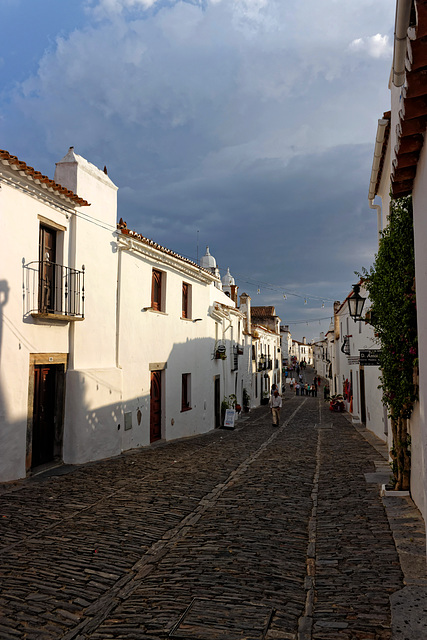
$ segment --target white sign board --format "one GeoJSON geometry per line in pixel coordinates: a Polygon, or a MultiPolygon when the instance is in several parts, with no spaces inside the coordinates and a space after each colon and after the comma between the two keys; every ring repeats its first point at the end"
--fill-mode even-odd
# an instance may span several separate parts
{"type": "Polygon", "coordinates": [[[235,423],[235,410],[231,409],[226,409],[224,421],[224,427],[234,429],[235,423]]]}

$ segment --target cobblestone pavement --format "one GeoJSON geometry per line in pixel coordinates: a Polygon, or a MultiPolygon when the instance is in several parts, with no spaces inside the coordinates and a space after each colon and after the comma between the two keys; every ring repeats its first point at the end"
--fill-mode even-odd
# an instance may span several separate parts
{"type": "Polygon", "coordinates": [[[199,640],[391,640],[390,597],[403,588],[403,574],[377,484],[366,482],[365,474],[373,473],[379,454],[342,415],[331,414],[321,398],[285,396],[280,428],[272,428],[269,410],[262,406],[242,418],[234,431],[216,430],[206,435],[133,452],[105,461],[73,468],[69,473],[42,476],[4,487],[0,494],[1,533],[0,564],[0,640],[34,639],[157,640],[168,638],[199,640]]]}

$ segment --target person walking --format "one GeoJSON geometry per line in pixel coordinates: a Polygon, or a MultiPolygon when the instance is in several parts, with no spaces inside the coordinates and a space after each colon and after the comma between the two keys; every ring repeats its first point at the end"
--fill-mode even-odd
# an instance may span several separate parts
{"type": "Polygon", "coordinates": [[[296,394],[296,396],[299,396],[300,394],[300,385],[298,381],[295,386],[296,394]]]}
{"type": "Polygon", "coordinates": [[[272,426],[279,426],[280,420],[280,410],[282,406],[282,399],[276,387],[274,393],[270,397],[269,405],[271,409],[272,415],[272,426]]]}

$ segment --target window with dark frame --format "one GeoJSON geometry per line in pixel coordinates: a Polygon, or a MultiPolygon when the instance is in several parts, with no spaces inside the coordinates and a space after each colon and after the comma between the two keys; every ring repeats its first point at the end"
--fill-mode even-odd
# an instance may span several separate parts
{"type": "Polygon", "coordinates": [[[189,308],[189,284],[184,282],[182,284],[182,318],[188,318],[190,317],[189,308]]]}
{"type": "Polygon", "coordinates": [[[187,373],[182,375],[182,394],[181,411],[186,411],[191,409],[190,402],[191,400],[190,396],[191,386],[191,374],[187,373]]]}
{"type": "Polygon", "coordinates": [[[46,312],[55,312],[55,294],[56,256],[56,245],[57,233],[55,229],[48,227],[44,225],[40,225],[39,240],[39,259],[40,263],[39,272],[39,311],[46,312]]]}
{"type": "Polygon", "coordinates": [[[156,310],[162,311],[162,272],[156,269],[152,269],[152,286],[151,307],[156,310]]]}

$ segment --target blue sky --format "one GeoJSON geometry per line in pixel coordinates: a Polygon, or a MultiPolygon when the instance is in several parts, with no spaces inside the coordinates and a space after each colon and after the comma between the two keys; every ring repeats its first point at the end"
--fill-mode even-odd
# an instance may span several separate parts
{"type": "Polygon", "coordinates": [[[354,271],[371,265],[376,247],[376,213],[368,208],[367,195],[377,121],[389,107],[388,80],[391,64],[395,4],[389,0],[215,0],[100,0],[64,2],[57,0],[1,0],[0,107],[1,147],[53,178],[55,164],[70,147],[99,167],[107,165],[109,176],[119,187],[119,214],[131,228],[194,260],[209,246],[223,274],[229,266],[240,292],[250,293],[254,304],[275,305],[283,324],[289,323],[294,338],[314,338],[328,326],[334,300],[344,300],[355,278],[354,271]]]}

